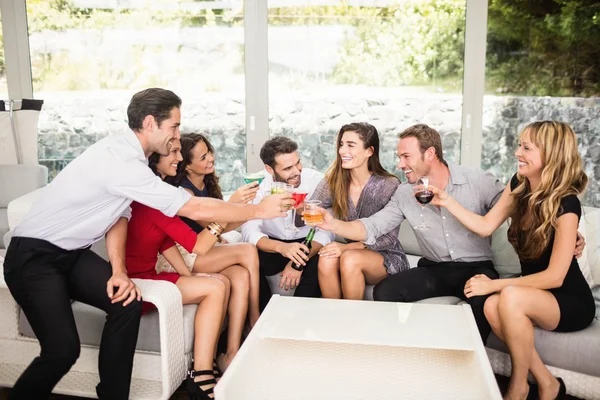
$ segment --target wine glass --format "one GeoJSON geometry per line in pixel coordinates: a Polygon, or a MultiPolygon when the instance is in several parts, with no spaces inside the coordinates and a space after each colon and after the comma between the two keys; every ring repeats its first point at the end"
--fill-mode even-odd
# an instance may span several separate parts
{"type": "Polygon", "coordinates": [[[426,206],[433,199],[434,195],[432,191],[428,189],[429,182],[429,178],[427,176],[423,176],[417,180],[414,189],[414,195],[416,199],[421,205],[420,224],[414,227],[414,229],[424,231],[428,231],[432,228],[424,223],[424,218],[423,214],[426,206]],[[421,189],[416,187],[421,186],[421,189]]]}
{"type": "MultiPolygon", "coordinates": [[[[299,230],[295,225],[295,207],[296,207],[298,203],[297,202],[292,206],[291,212],[288,213],[291,214],[291,220],[286,217],[285,226],[285,230],[287,231],[298,232],[299,230]]],[[[295,188],[293,185],[289,184],[284,184],[284,188],[285,192],[290,193],[294,199],[296,201],[294,197],[295,192],[295,188]]]]}

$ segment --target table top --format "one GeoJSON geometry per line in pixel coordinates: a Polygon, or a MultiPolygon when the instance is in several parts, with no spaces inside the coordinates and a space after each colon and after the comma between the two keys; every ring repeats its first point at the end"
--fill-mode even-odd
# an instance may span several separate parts
{"type": "Polygon", "coordinates": [[[413,399],[500,400],[501,396],[469,306],[359,301],[300,298],[274,295],[268,305],[215,389],[216,400],[279,400],[283,398],[287,400],[327,400],[341,398],[348,400],[363,400],[367,398],[381,400],[413,399]]]}
{"type": "Polygon", "coordinates": [[[261,318],[266,318],[259,331],[260,338],[284,339],[338,343],[362,344],[474,351],[476,341],[481,342],[469,305],[448,305],[324,299],[278,296],[273,298],[261,318]]]}

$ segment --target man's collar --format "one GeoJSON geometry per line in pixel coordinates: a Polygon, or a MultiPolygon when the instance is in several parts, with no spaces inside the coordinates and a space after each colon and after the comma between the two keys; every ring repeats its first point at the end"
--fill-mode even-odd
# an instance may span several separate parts
{"type": "Polygon", "coordinates": [[[458,185],[465,184],[468,182],[467,181],[456,164],[449,162],[448,161],[449,175],[450,175],[449,180],[452,185],[458,185]]]}
{"type": "Polygon", "coordinates": [[[129,143],[136,152],[136,158],[143,161],[147,163],[147,159],[145,155],[144,151],[138,138],[136,133],[131,130],[128,130],[125,134],[125,138],[128,143],[129,143]]]}

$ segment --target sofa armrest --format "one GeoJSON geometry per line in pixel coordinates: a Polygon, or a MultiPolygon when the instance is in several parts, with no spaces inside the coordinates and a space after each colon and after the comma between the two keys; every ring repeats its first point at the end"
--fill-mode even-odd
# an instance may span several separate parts
{"type": "Polygon", "coordinates": [[[183,310],[182,297],[180,291],[173,283],[165,281],[138,279],[133,279],[133,281],[142,291],[143,300],[153,303],[157,308],[159,316],[162,378],[163,393],[172,393],[178,388],[185,377],[187,369],[184,347],[183,310]]]}
{"type": "Polygon", "coordinates": [[[13,200],[8,204],[7,211],[7,217],[8,221],[9,229],[13,230],[23,218],[28,213],[32,206],[35,201],[39,196],[42,188],[37,189],[32,191],[13,200]]]}

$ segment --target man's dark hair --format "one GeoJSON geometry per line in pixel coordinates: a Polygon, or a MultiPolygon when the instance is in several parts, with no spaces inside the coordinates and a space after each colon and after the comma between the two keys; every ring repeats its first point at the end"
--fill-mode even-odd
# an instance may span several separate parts
{"type": "Polygon", "coordinates": [[[159,88],[150,88],[137,93],[133,96],[127,109],[128,123],[131,130],[138,131],[143,128],[143,120],[149,115],[154,117],[158,125],[170,117],[171,110],[174,108],[180,108],[182,103],[181,99],[172,91],[159,88]]]}
{"type": "Polygon", "coordinates": [[[296,151],[298,147],[297,143],[286,137],[282,136],[278,136],[273,138],[266,141],[262,147],[260,153],[260,157],[264,164],[269,166],[274,169],[275,167],[275,157],[280,154],[288,154],[296,151]]]}

